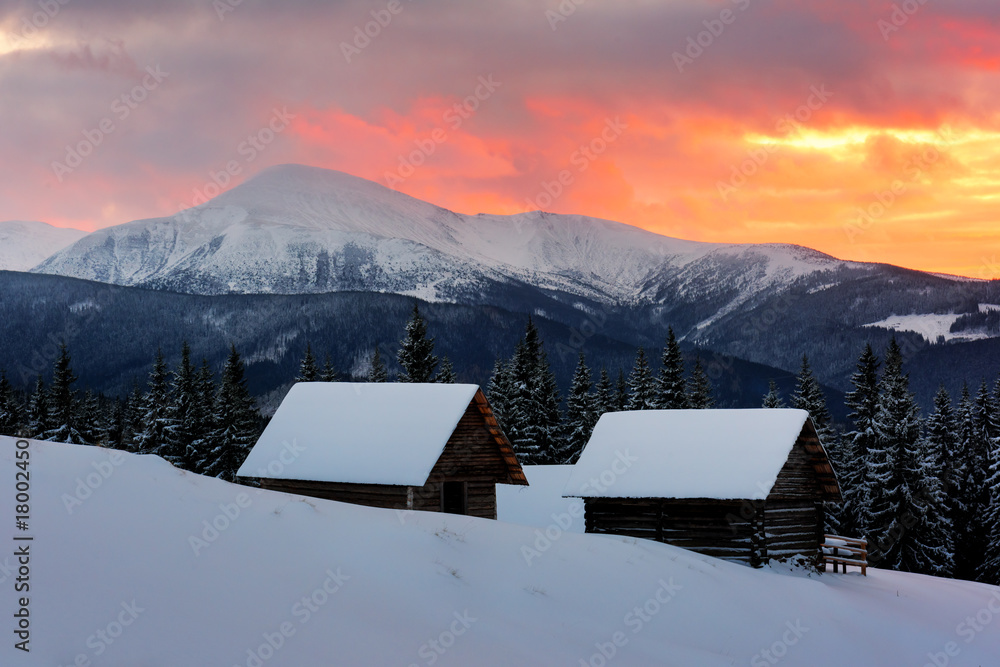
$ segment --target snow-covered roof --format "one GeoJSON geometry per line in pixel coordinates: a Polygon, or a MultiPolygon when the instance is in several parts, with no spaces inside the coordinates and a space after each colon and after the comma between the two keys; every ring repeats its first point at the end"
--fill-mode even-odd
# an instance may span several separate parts
{"type": "Polygon", "coordinates": [[[420,486],[424,484],[463,415],[479,389],[477,385],[457,384],[305,382],[292,387],[238,472],[239,476],[331,482],[420,486]]]}
{"type": "Polygon", "coordinates": [[[607,413],[600,418],[564,489],[566,497],[751,499],[767,497],[810,415],[807,411],[794,409],[729,409],[725,410],[660,410],[607,413]]]}

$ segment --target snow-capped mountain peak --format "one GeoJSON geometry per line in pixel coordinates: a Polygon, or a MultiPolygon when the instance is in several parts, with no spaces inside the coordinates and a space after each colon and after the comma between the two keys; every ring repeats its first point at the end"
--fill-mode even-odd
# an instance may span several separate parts
{"type": "Polygon", "coordinates": [[[33,221],[0,221],[0,270],[27,271],[46,258],[87,235],[85,231],[69,228],[56,227],[43,222],[33,221]]]}

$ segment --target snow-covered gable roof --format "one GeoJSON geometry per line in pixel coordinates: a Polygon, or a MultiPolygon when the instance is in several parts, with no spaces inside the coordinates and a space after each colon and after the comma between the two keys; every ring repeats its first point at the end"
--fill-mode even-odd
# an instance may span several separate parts
{"type": "Polygon", "coordinates": [[[424,484],[463,415],[479,389],[477,385],[455,384],[305,382],[292,387],[237,474],[241,476],[328,482],[420,486],[424,484]]]}
{"type": "Polygon", "coordinates": [[[729,409],[725,410],[659,410],[606,413],[599,420],[564,489],[566,497],[752,499],[767,497],[810,415],[806,411],[794,409],[729,409]]]}

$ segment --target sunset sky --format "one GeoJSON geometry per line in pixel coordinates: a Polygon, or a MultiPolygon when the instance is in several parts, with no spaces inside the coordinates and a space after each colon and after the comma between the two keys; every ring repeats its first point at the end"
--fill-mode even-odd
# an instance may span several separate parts
{"type": "Polygon", "coordinates": [[[377,0],[350,2],[231,0],[36,0],[0,3],[0,220],[38,220],[90,230],[139,218],[172,214],[217,191],[212,176],[229,188],[271,165],[294,162],[343,170],[460,212],[514,213],[535,208],[614,219],[673,236],[705,241],[798,243],[841,257],[979,277],[1000,277],[1000,3],[990,0],[880,2],[841,0],[492,0],[377,0]]]}

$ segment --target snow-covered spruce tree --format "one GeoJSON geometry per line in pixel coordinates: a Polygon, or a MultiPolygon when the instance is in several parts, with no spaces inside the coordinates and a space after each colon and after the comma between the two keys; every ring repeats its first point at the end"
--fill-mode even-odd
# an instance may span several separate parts
{"type": "Polygon", "coordinates": [[[451,384],[456,383],[457,377],[452,363],[448,356],[444,356],[441,361],[439,369],[434,381],[438,383],[451,384]]]}
{"type": "Polygon", "coordinates": [[[596,398],[591,390],[593,385],[590,370],[587,366],[584,353],[580,352],[577,366],[574,373],[567,399],[566,430],[566,448],[569,455],[566,461],[559,461],[559,463],[572,463],[577,459],[590,437],[599,415],[595,407],[596,398]]]}
{"type": "Polygon", "coordinates": [[[339,376],[332,362],[331,356],[328,353],[325,358],[324,365],[320,375],[320,381],[325,382],[335,382],[339,381],[339,376]]]}
{"type": "Polygon", "coordinates": [[[79,412],[77,394],[72,385],[77,381],[77,376],[73,372],[68,348],[64,342],[60,345],[59,356],[54,365],[52,384],[49,390],[49,403],[48,412],[51,426],[44,434],[44,440],[74,444],[86,444],[78,428],[77,419],[79,412]]]}
{"type": "Polygon", "coordinates": [[[302,359],[300,363],[298,374],[295,379],[295,382],[312,382],[317,381],[320,373],[309,342],[307,342],[306,348],[302,359]]]}
{"type": "Polygon", "coordinates": [[[41,439],[50,426],[48,392],[42,376],[39,374],[36,381],[34,390],[29,399],[27,407],[26,421],[23,432],[25,438],[41,439]]]}
{"type": "Polygon", "coordinates": [[[378,343],[376,343],[374,351],[367,376],[366,381],[372,383],[383,383],[388,382],[388,372],[385,364],[381,357],[378,343]]]}
{"type": "Polygon", "coordinates": [[[978,476],[976,469],[983,462],[974,460],[978,449],[973,442],[976,436],[974,403],[967,383],[963,383],[955,415],[958,449],[956,458],[964,463],[959,488],[954,504],[956,515],[954,523],[955,559],[954,578],[970,580],[974,580],[983,560],[983,537],[975,531],[980,520],[976,517],[976,504],[980,493],[973,486],[978,476]]]}
{"type": "Polygon", "coordinates": [[[610,376],[606,368],[602,367],[599,375],[599,379],[595,387],[594,398],[594,408],[596,417],[595,421],[606,412],[610,412],[615,410],[614,399],[614,386],[611,381],[610,376]]]}
{"type": "Polygon", "coordinates": [[[79,413],[76,421],[83,442],[92,445],[103,445],[107,443],[108,432],[107,421],[98,396],[88,389],[78,404],[79,413]]]}
{"type": "Polygon", "coordinates": [[[197,457],[193,445],[197,436],[195,429],[197,425],[196,420],[199,400],[196,371],[191,361],[191,349],[185,341],[182,346],[180,363],[171,373],[169,392],[169,416],[171,423],[164,442],[156,452],[160,456],[178,467],[193,471],[197,466],[197,457]]]}
{"type": "Polygon", "coordinates": [[[960,431],[951,398],[945,387],[941,385],[936,393],[934,400],[934,411],[927,419],[925,425],[925,448],[933,460],[933,468],[937,473],[942,499],[945,505],[945,514],[950,524],[948,536],[953,550],[957,544],[956,521],[964,521],[965,509],[962,490],[966,473],[966,463],[961,457],[960,431]]]}
{"type": "Polygon", "coordinates": [[[989,460],[989,476],[986,482],[989,494],[989,502],[985,515],[985,523],[989,531],[989,535],[982,564],[979,569],[977,580],[994,585],[1000,585],[1000,438],[994,438],[992,444],[989,460]]]}
{"type": "Polygon", "coordinates": [[[512,391],[509,367],[505,361],[498,357],[495,362],[492,374],[486,390],[486,394],[494,416],[503,432],[509,437],[507,418],[512,391]]]}
{"type": "Polygon", "coordinates": [[[643,347],[639,346],[633,368],[628,381],[629,396],[626,410],[647,410],[656,409],[658,405],[658,399],[656,385],[643,347]]]}
{"type": "Polygon", "coordinates": [[[195,378],[195,400],[190,413],[190,425],[191,441],[185,453],[185,468],[197,473],[204,473],[203,467],[207,460],[207,453],[210,447],[210,442],[215,425],[214,419],[217,394],[215,375],[208,363],[207,359],[203,358],[195,378]]]}
{"type": "Polygon", "coordinates": [[[21,410],[5,371],[0,371],[0,435],[16,436],[20,433],[21,423],[21,410]]]}
{"type": "Polygon", "coordinates": [[[672,327],[668,327],[667,340],[661,356],[661,367],[657,381],[657,407],[661,409],[682,409],[687,407],[687,397],[683,358],[672,327]]]}
{"type": "Polygon", "coordinates": [[[777,409],[784,408],[785,406],[784,402],[780,395],[776,384],[774,380],[769,380],[769,390],[762,400],[762,408],[777,409]]]}
{"type": "Polygon", "coordinates": [[[257,434],[257,415],[253,400],[246,386],[244,362],[233,344],[223,370],[215,406],[214,425],[204,468],[204,474],[235,482],[237,471],[255,442],[257,434]]]}
{"type": "Polygon", "coordinates": [[[850,416],[854,429],[842,437],[840,462],[837,472],[845,502],[839,514],[842,532],[848,536],[865,535],[871,522],[871,509],[869,501],[871,493],[871,478],[869,474],[871,451],[875,444],[877,436],[876,421],[878,416],[879,398],[879,379],[878,375],[880,362],[868,343],[856,363],[856,372],[850,377],[853,388],[845,396],[845,404],[851,411],[850,416]]]}
{"type": "Polygon", "coordinates": [[[969,534],[965,544],[967,551],[962,557],[970,559],[965,564],[975,572],[972,577],[978,581],[986,581],[983,577],[992,526],[987,523],[990,510],[991,497],[988,481],[991,477],[990,461],[997,437],[996,410],[985,379],[983,380],[971,406],[971,432],[964,455],[970,470],[966,481],[969,492],[965,499],[969,507],[966,529],[969,534]]]}
{"type": "Polygon", "coordinates": [[[163,355],[159,348],[151,371],[148,377],[147,389],[143,397],[142,415],[135,443],[137,452],[141,454],[159,454],[162,448],[170,449],[169,437],[172,433],[175,423],[173,419],[170,392],[169,371],[163,355]]]}
{"type": "Polygon", "coordinates": [[[688,407],[694,409],[709,409],[714,408],[715,404],[712,385],[701,364],[700,355],[696,360],[691,375],[688,386],[687,403],[688,407]]]}
{"type": "Polygon", "coordinates": [[[438,363],[437,357],[433,354],[434,346],[434,338],[427,338],[427,323],[421,315],[415,302],[411,317],[405,326],[405,336],[400,345],[397,355],[397,360],[401,368],[398,378],[398,382],[428,383],[433,381],[435,369],[438,363]]]}
{"type": "Polygon", "coordinates": [[[141,424],[143,413],[143,394],[137,382],[134,382],[131,393],[126,397],[123,411],[120,438],[117,447],[125,451],[136,452],[136,439],[137,433],[141,428],[141,424]]]}
{"type": "Polygon", "coordinates": [[[825,444],[830,442],[833,435],[833,430],[831,426],[831,416],[827,406],[826,399],[818,380],[811,369],[807,356],[803,354],[801,367],[797,379],[796,390],[792,398],[792,407],[809,412],[821,441],[825,444]]]}
{"type": "Polygon", "coordinates": [[[871,493],[872,521],[868,531],[870,560],[879,566],[905,571],[930,573],[946,565],[949,556],[927,536],[947,530],[927,458],[920,447],[920,425],[917,406],[909,388],[909,378],[902,370],[902,355],[898,344],[893,338],[886,353],[884,371],[879,385],[880,397],[876,425],[876,443],[871,451],[871,493]]]}
{"type": "Polygon", "coordinates": [[[555,377],[550,368],[539,333],[529,316],[524,337],[519,341],[509,365],[510,391],[506,408],[505,421],[506,433],[522,462],[533,464],[551,463],[564,455],[561,450],[563,446],[561,416],[559,408],[559,397],[555,377]]]}
{"type": "Polygon", "coordinates": [[[616,384],[613,404],[615,408],[611,411],[624,411],[628,409],[629,400],[628,389],[628,385],[623,371],[620,367],[616,384]]]}

